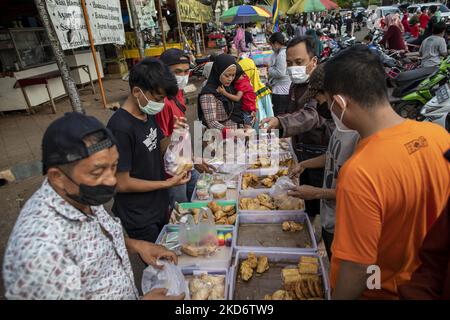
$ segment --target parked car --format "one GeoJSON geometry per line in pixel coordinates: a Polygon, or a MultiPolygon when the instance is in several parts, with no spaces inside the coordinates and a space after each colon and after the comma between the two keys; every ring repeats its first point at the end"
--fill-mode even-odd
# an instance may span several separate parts
{"type": "Polygon", "coordinates": [[[392,6],[379,6],[381,7],[377,7],[375,11],[378,18],[384,17],[388,15],[388,14],[395,13],[401,14],[401,12],[398,7],[392,6]]]}
{"type": "Polygon", "coordinates": [[[412,15],[417,13],[420,14],[422,6],[427,8],[427,10],[430,6],[434,5],[438,7],[440,12],[441,12],[441,17],[447,22],[450,18],[450,10],[443,4],[436,2],[435,3],[431,3],[415,4],[411,5],[407,8],[408,12],[412,15]]]}

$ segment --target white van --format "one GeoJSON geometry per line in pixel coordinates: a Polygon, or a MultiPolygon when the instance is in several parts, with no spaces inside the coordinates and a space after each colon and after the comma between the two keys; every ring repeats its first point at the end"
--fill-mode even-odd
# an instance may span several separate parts
{"type": "Polygon", "coordinates": [[[375,11],[377,16],[377,18],[379,18],[387,16],[388,14],[395,13],[401,14],[401,12],[398,7],[390,6],[379,6],[381,7],[377,7],[375,11]]]}

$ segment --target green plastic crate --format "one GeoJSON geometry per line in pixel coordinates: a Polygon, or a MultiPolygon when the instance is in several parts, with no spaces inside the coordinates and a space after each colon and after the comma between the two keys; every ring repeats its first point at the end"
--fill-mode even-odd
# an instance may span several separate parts
{"type": "MultiPolygon", "coordinates": [[[[179,206],[184,209],[194,209],[203,207],[207,207],[208,203],[212,202],[210,201],[198,201],[200,202],[195,202],[179,203],[179,206]]],[[[234,205],[236,207],[237,202],[234,200],[219,200],[215,202],[220,206],[234,205]]]]}

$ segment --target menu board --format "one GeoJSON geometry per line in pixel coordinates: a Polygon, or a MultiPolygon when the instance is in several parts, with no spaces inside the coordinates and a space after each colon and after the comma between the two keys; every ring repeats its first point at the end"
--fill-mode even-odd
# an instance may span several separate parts
{"type": "MultiPolygon", "coordinates": [[[[46,0],[46,6],[55,30],[63,50],[71,49],[88,46],[90,45],[86,26],[80,0],[46,0]]],[[[107,44],[111,43],[124,45],[125,41],[125,35],[120,4],[120,0],[85,0],[93,38],[95,45],[107,44]]]]}
{"type": "Polygon", "coordinates": [[[212,7],[203,4],[196,0],[178,0],[177,3],[181,22],[194,23],[206,23],[211,22],[213,18],[212,7]]]}
{"type": "Polygon", "coordinates": [[[154,0],[134,0],[135,5],[139,21],[140,29],[143,30],[153,28],[155,27],[155,23],[153,17],[156,17],[156,12],[154,2],[154,0]]]}

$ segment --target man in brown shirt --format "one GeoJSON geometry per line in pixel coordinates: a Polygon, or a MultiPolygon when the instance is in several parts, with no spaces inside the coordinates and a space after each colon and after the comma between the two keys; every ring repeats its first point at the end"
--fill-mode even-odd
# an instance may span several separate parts
{"type": "MultiPolygon", "coordinates": [[[[286,55],[288,70],[292,83],[290,90],[291,104],[289,108],[292,111],[289,113],[265,119],[261,123],[261,127],[268,129],[280,129],[280,136],[287,137],[293,137],[293,145],[299,161],[307,160],[318,156],[325,153],[328,145],[329,139],[334,128],[331,116],[327,120],[325,113],[318,111],[323,109],[328,110],[327,106],[319,106],[313,95],[309,93],[309,78],[315,70],[318,63],[318,59],[315,55],[315,45],[314,40],[310,37],[297,37],[290,41],[287,46],[286,55]]],[[[302,174],[300,178],[301,183],[319,187],[323,185],[323,169],[307,169],[302,174]]],[[[310,216],[314,216],[320,213],[320,200],[311,200],[306,202],[306,210],[310,216]]]]}

